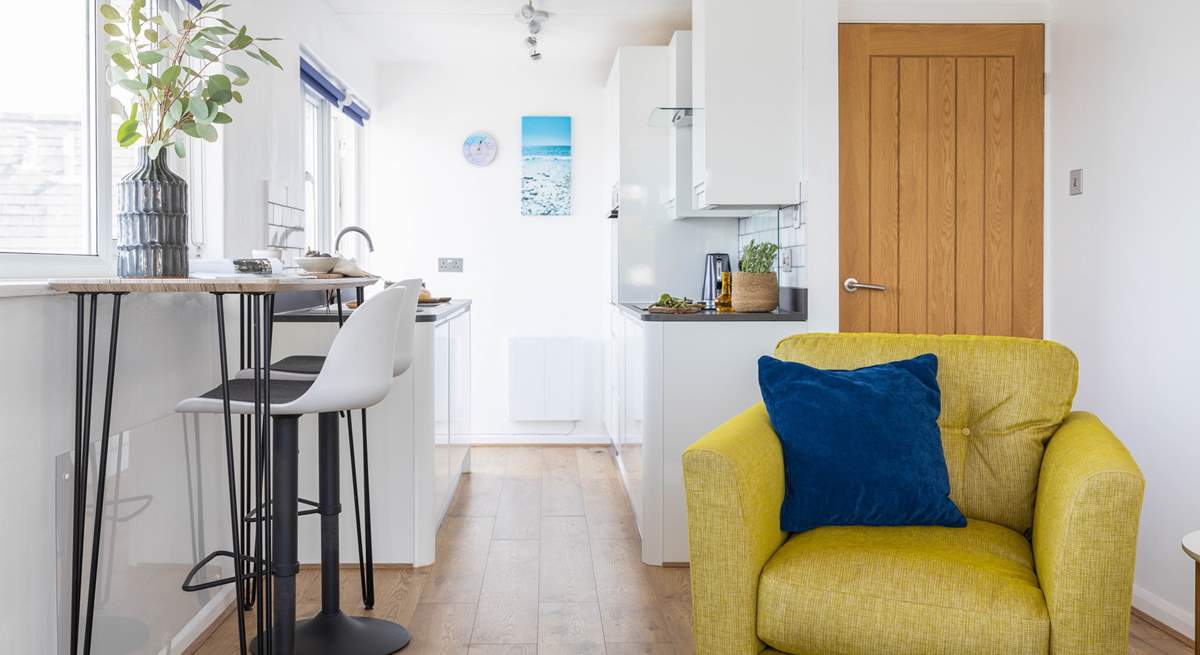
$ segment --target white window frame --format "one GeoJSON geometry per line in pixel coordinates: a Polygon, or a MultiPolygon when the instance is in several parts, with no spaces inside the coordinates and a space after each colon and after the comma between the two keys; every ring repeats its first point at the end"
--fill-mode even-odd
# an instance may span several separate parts
{"type": "Polygon", "coordinates": [[[115,248],[111,231],[111,213],[112,191],[111,187],[110,94],[105,76],[107,61],[103,48],[105,39],[101,38],[102,19],[98,12],[99,1],[87,2],[89,32],[87,36],[88,68],[88,95],[83,124],[83,142],[86,148],[84,199],[94,254],[67,254],[0,252],[0,278],[11,279],[80,276],[107,276],[115,269],[115,248]]]}
{"type": "MultiPolygon", "coordinates": [[[[346,222],[343,208],[345,204],[345,194],[337,171],[331,172],[331,186],[337,207],[334,213],[336,219],[331,227],[331,238],[346,227],[352,225],[365,228],[366,214],[364,205],[365,193],[365,170],[366,124],[361,124],[343,115],[336,119],[349,121],[353,128],[355,180],[349,193],[353,195],[356,212],[355,221],[346,222]]],[[[367,266],[368,251],[363,242],[356,240],[354,254],[359,255],[359,265],[367,266]]]]}
{"type": "MultiPolygon", "coordinates": [[[[334,108],[325,98],[309,87],[304,82],[300,82],[302,89],[302,117],[307,105],[312,105],[316,112],[317,134],[315,140],[317,151],[315,159],[317,168],[313,182],[317,191],[316,196],[317,204],[315,225],[317,234],[306,234],[306,246],[314,248],[322,252],[328,252],[332,245],[332,198],[333,194],[331,156],[332,133],[331,112],[334,108]]],[[[306,178],[309,174],[307,167],[308,152],[306,151],[307,133],[302,133],[300,142],[306,178]]],[[[301,124],[302,131],[306,131],[307,127],[302,119],[301,124]]],[[[305,212],[311,210],[307,206],[307,197],[305,212]]],[[[306,229],[308,219],[306,215],[306,229]]]]}

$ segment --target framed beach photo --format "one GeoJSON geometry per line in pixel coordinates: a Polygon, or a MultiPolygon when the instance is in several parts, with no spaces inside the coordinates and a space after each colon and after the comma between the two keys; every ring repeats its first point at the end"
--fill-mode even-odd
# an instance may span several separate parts
{"type": "Polygon", "coordinates": [[[569,216],[572,212],[571,170],[572,148],[572,119],[568,116],[522,116],[522,154],[521,215],[526,216],[569,216]]]}

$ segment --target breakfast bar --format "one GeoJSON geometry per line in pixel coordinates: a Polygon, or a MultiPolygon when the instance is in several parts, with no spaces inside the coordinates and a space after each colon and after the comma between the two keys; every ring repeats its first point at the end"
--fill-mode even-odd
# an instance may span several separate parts
{"type": "MultiPolygon", "coordinates": [[[[233,583],[239,612],[250,609],[258,595],[265,599],[272,592],[272,575],[299,567],[297,561],[273,562],[271,533],[265,526],[271,519],[271,470],[271,460],[270,407],[273,319],[276,294],[285,292],[329,291],[370,286],[378,280],[372,277],[320,279],[257,275],[156,279],[90,278],[49,280],[50,289],[76,296],[75,434],[71,534],[71,653],[91,653],[103,511],[97,511],[92,529],[90,554],[85,553],[85,516],[93,391],[95,387],[96,331],[99,296],[112,296],[112,307],[108,357],[103,385],[103,401],[95,507],[104,507],[111,418],[115,399],[113,394],[119,338],[121,300],[127,294],[181,293],[206,293],[214,295],[224,420],[232,551],[217,551],[200,560],[184,584],[185,590],[198,590],[233,583]],[[254,415],[241,419],[240,480],[236,470],[230,401],[230,379],[225,317],[226,295],[239,296],[239,364],[254,370],[254,415]],[[222,556],[232,558],[234,577],[191,585],[193,574],[214,558],[222,556]],[[256,533],[254,540],[240,530],[241,525],[254,525],[256,533]],[[84,571],[89,572],[85,588],[84,571]]],[[[257,603],[258,653],[271,652],[271,634],[294,632],[294,610],[272,617],[271,602],[257,603]]],[[[295,519],[290,516],[290,551],[284,554],[295,560],[295,519]]],[[[244,623],[238,620],[240,653],[248,652],[244,623]]],[[[295,471],[282,473],[295,480],[295,471]]]]}

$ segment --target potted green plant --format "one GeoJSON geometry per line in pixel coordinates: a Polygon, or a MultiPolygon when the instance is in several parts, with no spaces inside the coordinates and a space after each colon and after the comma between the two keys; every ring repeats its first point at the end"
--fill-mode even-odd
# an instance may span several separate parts
{"type": "Polygon", "coordinates": [[[283,70],[278,61],[258,44],[272,39],[252,36],[220,15],[220,11],[230,5],[211,0],[179,24],[165,11],[148,18],[145,14],[145,0],[134,0],[124,14],[110,4],[100,5],[104,31],[111,38],[105,47],[110,60],[109,84],[131,94],[128,109],[119,99],[113,98],[113,112],[123,118],[115,138],[121,147],[139,146],[139,165],[118,183],[119,231],[117,238],[117,267],[120,277],[186,277],[188,273],[187,252],[187,184],[169,169],[165,158],[169,149],[181,157],[186,155],[185,136],[213,142],[219,137],[215,125],[231,123],[232,118],[223,108],[230,102],[242,103],[240,88],[250,80],[246,70],[226,61],[234,54],[241,54],[283,70]]]}
{"type": "Polygon", "coordinates": [[[761,243],[751,240],[742,250],[738,271],[732,274],[732,304],[734,312],[769,312],[778,307],[779,295],[779,288],[777,276],[774,270],[778,251],[778,244],[766,242],[761,243]]]}

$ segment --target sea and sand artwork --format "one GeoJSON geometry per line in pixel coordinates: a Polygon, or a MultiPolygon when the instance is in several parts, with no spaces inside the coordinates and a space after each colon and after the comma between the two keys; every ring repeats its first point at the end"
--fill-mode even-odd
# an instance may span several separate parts
{"type": "Polygon", "coordinates": [[[568,116],[522,116],[522,157],[521,212],[522,216],[569,216],[572,212],[571,177],[571,149],[572,119],[568,116]]]}

